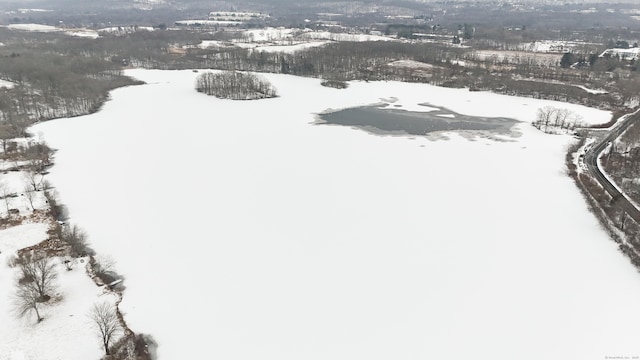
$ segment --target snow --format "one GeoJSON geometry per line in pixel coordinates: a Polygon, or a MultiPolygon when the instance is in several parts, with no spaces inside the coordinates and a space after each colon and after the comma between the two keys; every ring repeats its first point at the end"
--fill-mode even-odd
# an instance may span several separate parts
{"type": "MultiPolygon", "coordinates": [[[[387,37],[361,34],[329,33],[331,32],[294,29],[290,28],[265,28],[244,31],[242,40],[232,42],[233,46],[249,49],[256,51],[271,53],[294,53],[308,48],[324,46],[328,44],[332,41],[351,41],[355,42],[376,41],[388,41],[395,40],[387,37]]],[[[203,41],[197,46],[204,49],[225,46],[230,46],[231,43],[212,40],[213,41],[203,41]]]]}
{"type": "Polygon", "coordinates": [[[326,31],[315,31],[313,32],[306,32],[300,35],[301,38],[320,40],[344,41],[347,42],[358,42],[381,41],[396,41],[398,40],[388,37],[375,35],[359,34],[338,33],[334,33],[326,31]]]}
{"type": "Polygon", "coordinates": [[[640,209],[640,205],[627,195],[621,187],[617,183],[604,169],[602,158],[606,156],[605,154],[610,151],[611,145],[609,144],[605,150],[601,153],[597,160],[598,167],[603,175],[616,190],[630,203],[637,209],[640,209]]]}
{"type": "Polygon", "coordinates": [[[422,69],[429,70],[434,68],[434,66],[430,64],[417,61],[413,60],[397,60],[388,64],[388,66],[395,67],[403,68],[422,69]]]}
{"type": "Polygon", "coordinates": [[[244,32],[244,37],[248,39],[252,42],[265,42],[286,40],[294,38],[307,40],[319,40],[342,41],[356,42],[377,41],[398,41],[395,39],[388,37],[376,35],[360,34],[337,33],[326,31],[315,31],[308,29],[303,30],[288,28],[268,28],[262,29],[249,30],[244,32]]]}
{"type": "Polygon", "coordinates": [[[207,20],[179,20],[174,22],[176,23],[174,24],[181,26],[205,26],[226,25],[237,25],[242,23],[238,21],[229,21],[207,20]]]}
{"type": "Polygon", "coordinates": [[[12,24],[5,26],[10,29],[26,31],[41,32],[56,32],[62,30],[58,28],[53,26],[38,24],[28,23],[30,24],[12,24]]]}
{"type": "Polygon", "coordinates": [[[579,41],[571,41],[549,40],[542,40],[538,41],[533,42],[520,44],[519,48],[524,51],[536,52],[543,53],[560,53],[571,52],[577,48],[586,46],[587,45],[598,45],[598,44],[579,41]]]}
{"type": "Polygon", "coordinates": [[[630,48],[624,49],[620,48],[606,49],[599,57],[612,56],[612,57],[619,56],[623,60],[634,60],[638,59],[640,52],[640,48],[636,47],[634,48],[630,48]]]}
{"type": "Polygon", "coordinates": [[[486,50],[479,50],[473,52],[474,57],[481,61],[486,61],[493,60],[497,62],[501,62],[505,61],[509,63],[516,63],[524,61],[534,61],[539,64],[547,66],[557,66],[561,59],[562,55],[555,53],[539,53],[519,51],[486,50]]]}
{"type": "Polygon", "coordinates": [[[276,45],[258,46],[254,48],[255,51],[259,51],[271,53],[275,52],[292,53],[310,48],[324,46],[330,42],[324,41],[318,41],[316,42],[307,42],[289,45],[276,45]]]}
{"type": "MultiPolygon", "coordinates": [[[[255,51],[270,53],[295,53],[295,52],[310,48],[323,46],[329,43],[328,41],[305,41],[303,42],[288,40],[283,41],[263,42],[235,42],[230,45],[255,51]]],[[[212,41],[203,41],[199,46],[203,48],[225,46],[229,46],[229,43],[224,43],[212,41]]]]}
{"type": "Polygon", "coordinates": [[[568,107],[591,123],[609,121],[609,112],[545,101],[398,82],[354,82],[343,91],[320,86],[320,80],[265,73],[281,97],[248,102],[221,100],[194,92],[195,74],[190,71],[155,71],[133,70],[127,72],[148,84],[116,90],[101,111],[93,115],[46,122],[32,128],[59,151],[49,177],[68,206],[73,221],[88,230],[95,250],[113,255],[128,283],[121,306],[132,329],[153,335],[159,344],[159,359],[221,358],[226,359],[523,359],[602,359],[608,356],[639,356],[640,276],[602,230],[564,169],[564,154],[572,137],[546,135],[527,124],[541,106],[568,107]],[[477,138],[472,141],[450,132],[447,140],[378,136],[345,127],[312,124],[318,112],[381,102],[412,108],[426,102],[469,115],[512,117],[525,122],[517,126],[521,136],[502,141],[477,138]]]}
{"type": "Polygon", "coordinates": [[[250,30],[243,32],[243,36],[253,42],[262,42],[279,40],[288,39],[292,37],[294,33],[298,32],[300,30],[288,28],[266,28],[264,29],[258,29],[250,30]]]}
{"type": "Polygon", "coordinates": [[[84,38],[97,39],[99,36],[98,32],[94,30],[84,29],[73,29],[71,30],[65,31],[65,34],[72,36],[80,37],[84,38]]]}
{"type": "Polygon", "coordinates": [[[202,49],[213,48],[224,47],[233,46],[229,43],[216,40],[204,40],[199,44],[196,46],[202,49]]]}
{"type": "Polygon", "coordinates": [[[24,13],[37,12],[53,12],[53,10],[41,9],[33,8],[35,9],[18,9],[19,14],[20,13],[24,13]]]}
{"type": "Polygon", "coordinates": [[[609,92],[605,90],[601,90],[591,89],[581,85],[577,85],[575,86],[591,94],[605,94],[609,92]]]}
{"type": "Polygon", "coordinates": [[[12,82],[5,80],[0,79],[0,88],[5,88],[9,89],[14,87],[15,84],[12,82]]]}
{"type": "Polygon", "coordinates": [[[156,30],[152,27],[138,26],[117,26],[119,27],[114,27],[102,28],[96,31],[100,34],[107,33],[107,34],[122,35],[133,33],[139,31],[152,31],[156,30]]]}
{"type": "MultiPolygon", "coordinates": [[[[33,224],[26,224],[17,226],[2,230],[0,230],[0,266],[6,266],[9,259],[17,250],[37,244],[46,239],[47,235],[48,225],[41,223],[37,223],[33,224]]],[[[14,279],[10,277],[6,277],[6,272],[2,272],[0,275],[1,284],[6,284],[14,279]]],[[[2,295],[10,293],[9,291],[5,292],[3,290],[2,295]]],[[[4,307],[0,307],[1,309],[7,309],[4,307]]]]}
{"type": "Polygon", "coordinates": [[[15,269],[8,266],[8,260],[18,249],[37,244],[46,239],[48,226],[42,223],[20,225],[0,231],[0,340],[0,360],[74,360],[99,359],[102,353],[100,340],[88,321],[87,314],[95,302],[105,301],[116,302],[113,295],[103,293],[84,272],[85,259],[76,265],[72,271],[65,271],[59,259],[55,260],[57,264],[59,300],[55,303],[42,306],[43,321],[37,324],[34,318],[16,318],[13,311],[12,297],[14,293],[14,283],[17,273],[15,269]]]}
{"type": "Polygon", "coordinates": [[[98,33],[96,31],[87,29],[80,28],[74,29],[66,29],[48,25],[38,24],[11,24],[6,26],[7,28],[15,30],[27,31],[38,32],[62,32],[67,35],[72,36],[90,38],[95,39],[99,37],[98,33]]]}

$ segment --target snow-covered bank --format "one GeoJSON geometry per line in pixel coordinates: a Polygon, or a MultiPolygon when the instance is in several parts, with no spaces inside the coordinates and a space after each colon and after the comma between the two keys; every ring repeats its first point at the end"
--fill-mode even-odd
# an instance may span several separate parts
{"type": "Polygon", "coordinates": [[[343,90],[322,87],[319,80],[267,74],[281,97],[249,102],[218,100],[194,92],[195,73],[133,70],[129,73],[150,84],[116,90],[101,112],[88,116],[43,123],[35,127],[58,152],[49,178],[57,188],[74,221],[87,229],[97,253],[114,255],[128,286],[121,306],[132,329],[153,335],[159,341],[159,358],[290,359],[467,359],[601,359],[607,356],[640,356],[639,329],[640,276],[607,238],[564,170],[564,153],[570,137],[544,135],[527,124],[518,125],[522,136],[503,142],[481,139],[470,141],[452,133],[447,141],[376,136],[345,127],[312,125],[315,113],[398,98],[391,107],[429,110],[417,104],[431,103],[464,114],[533,120],[537,109],[545,105],[571,109],[590,122],[606,122],[611,114],[574,105],[413,84],[358,82],[343,90]]]}
{"type": "Polygon", "coordinates": [[[58,274],[56,299],[40,305],[40,311],[44,318],[43,322],[37,323],[34,317],[16,318],[14,301],[15,291],[15,280],[18,274],[18,268],[8,268],[9,260],[18,249],[37,244],[47,238],[48,225],[44,223],[22,224],[0,231],[0,360],[74,360],[99,359],[103,354],[98,336],[87,316],[94,303],[102,301],[115,302],[116,298],[111,294],[104,293],[103,288],[97,287],[85,271],[86,259],[73,265],[73,271],[65,271],[60,259],[55,258],[56,270],[58,274]]]}

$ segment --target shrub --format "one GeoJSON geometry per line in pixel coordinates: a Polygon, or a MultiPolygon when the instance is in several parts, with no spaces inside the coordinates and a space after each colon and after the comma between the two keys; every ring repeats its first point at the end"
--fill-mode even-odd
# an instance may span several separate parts
{"type": "Polygon", "coordinates": [[[321,85],[326,87],[330,87],[338,89],[345,89],[348,87],[348,83],[344,82],[345,81],[333,80],[325,80],[321,82],[321,85]]]}

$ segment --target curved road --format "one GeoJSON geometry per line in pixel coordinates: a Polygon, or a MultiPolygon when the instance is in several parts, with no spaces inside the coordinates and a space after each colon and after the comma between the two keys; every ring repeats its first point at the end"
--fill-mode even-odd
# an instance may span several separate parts
{"type": "Polygon", "coordinates": [[[635,112],[628,114],[618,123],[611,128],[606,136],[594,145],[585,153],[584,160],[588,170],[591,174],[603,187],[612,197],[612,201],[617,203],[630,217],[640,224],[640,210],[614,185],[605,177],[598,164],[598,159],[600,155],[608,145],[622,134],[638,117],[636,116],[640,110],[636,110],[635,112]]]}

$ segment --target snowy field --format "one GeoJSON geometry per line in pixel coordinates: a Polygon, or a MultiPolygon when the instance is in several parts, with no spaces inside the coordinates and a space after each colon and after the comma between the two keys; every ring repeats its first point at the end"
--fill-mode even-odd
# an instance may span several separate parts
{"type": "MultiPolygon", "coordinates": [[[[57,276],[51,301],[40,304],[39,310],[44,320],[38,324],[33,313],[21,318],[17,317],[16,309],[16,282],[19,276],[19,268],[10,266],[17,254],[18,250],[38,244],[47,239],[51,224],[49,219],[41,213],[34,215],[34,210],[46,210],[49,206],[42,190],[35,192],[25,192],[25,186],[31,188],[32,180],[36,183],[42,183],[43,178],[39,175],[30,178],[25,171],[14,171],[18,167],[26,164],[25,160],[0,160],[0,194],[3,198],[0,202],[0,217],[7,219],[7,208],[20,214],[10,216],[15,220],[19,217],[26,217],[22,224],[6,228],[0,228],[0,360],[76,360],[99,359],[102,352],[100,341],[87,316],[94,303],[107,301],[113,303],[118,299],[113,295],[108,294],[98,287],[85,272],[86,259],[75,259],[71,264],[74,270],[66,271],[61,257],[52,258],[57,276]]],[[[31,140],[23,139],[13,139],[23,147],[31,140]]]]}
{"type": "Polygon", "coordinates": [[[242,34],[242,39],[237,39],[231,42],[218,41],[214,40],[205,40],[196,46],[204,49],[211,48],[235,46],[261,52],[276,53],[293,53],[310,48],[324,46],[332,42],[359,42],[382,41],[398,41],[390,37],[377,36],[362,34],[333,33],[325,31],[315,31],[308,29],[303,30],[287,28],[265,28],[261,29],[246,30],[242,34]]]}
{"type": "Polygon", "coordinates": [[[60,28],[48,25],[29,23],[25,24],[12,24],[5,26],[8,28],[14,30],[36,32],[61,32],[67,35],[72,36],[95,39],[99,37],[98,33],[94,30],[87,29],[81,28],[60,28]]]}
{"type": "Polygon", "coordinates": [[[539,53],[519,51],[482,50],[473,51],[473,57],[480,61],[487,61],[492,60],[496,62],[516,63],[520,63],[524,61],[535,61],[538,65],[553,66],[557,66],[561,59],[562,55],[555,53],[539,53]]]}
{"type": "Polygon", "coordinates": [[[83,263],[75,263],[73,271],[65,271],[60,259],[54,260],[58,277],[56,281],[58,293],[54,294],[54,300],[40,306],[41,315],[45,318],[42,322],[36,323],[35,316],[24,318],[16,318],[15,313],[14,297],[15,291],[14,284],[18,274],[17,269],[8,267],[9,261],[18,249],[37,244],[47,238],[48,225],[43,223],[22,224],[0,231],[0,360],[76,360],[99,359],[103,353],[98,335],[92,327],[87,315],[94,304],[106,301],[113,303],[117,300],[113,295],[104,293],[85,273],[86,259],[81,259],[83,263]]]}
{"type": "Polygon", "coordinates": [[[615,48],[611,49],[607,49],[599,56],[602,57],[608,56],[615,57],[619,57],[623,60],[637,60],[639,56],[640,52],[640,48],[634,47],[636,48],[621,49],[615,48]]]}
{"type": "Polygon", "coordinates": [[[352,83],[346,91],[322,87],[319,80],[267,74],[281,97],[244,103],[207,97],[194,91],[195,72],[129,71],[149,84],[119,89],[99,113],[43,123],[32,129],[59,150],[49,178],[70,210],[72,221],[86,229],[97,253],[114,256],[127,287],[121,307],[131,328],[156,337],[160,359],[378,359],[603,359],[607,356],[639,356],[640,276],[601,229],[565,172],[564,155],[571,137],[544,135],[526,123],[533,120],[537,109],[546,105],[571,108],[589,122],[607,122],[611,114],[578,106],[478,92],[392,82],[352,83]],[[439,141],[403,136],[378,136],[347,127],[311,124],[322,111],[388,101],[390,107],[428,111],[423,102],[441,106],[461,114],[517,118],[520,136],[497,141],[479,137],[471,140],[454,133],[439,141]]]}

